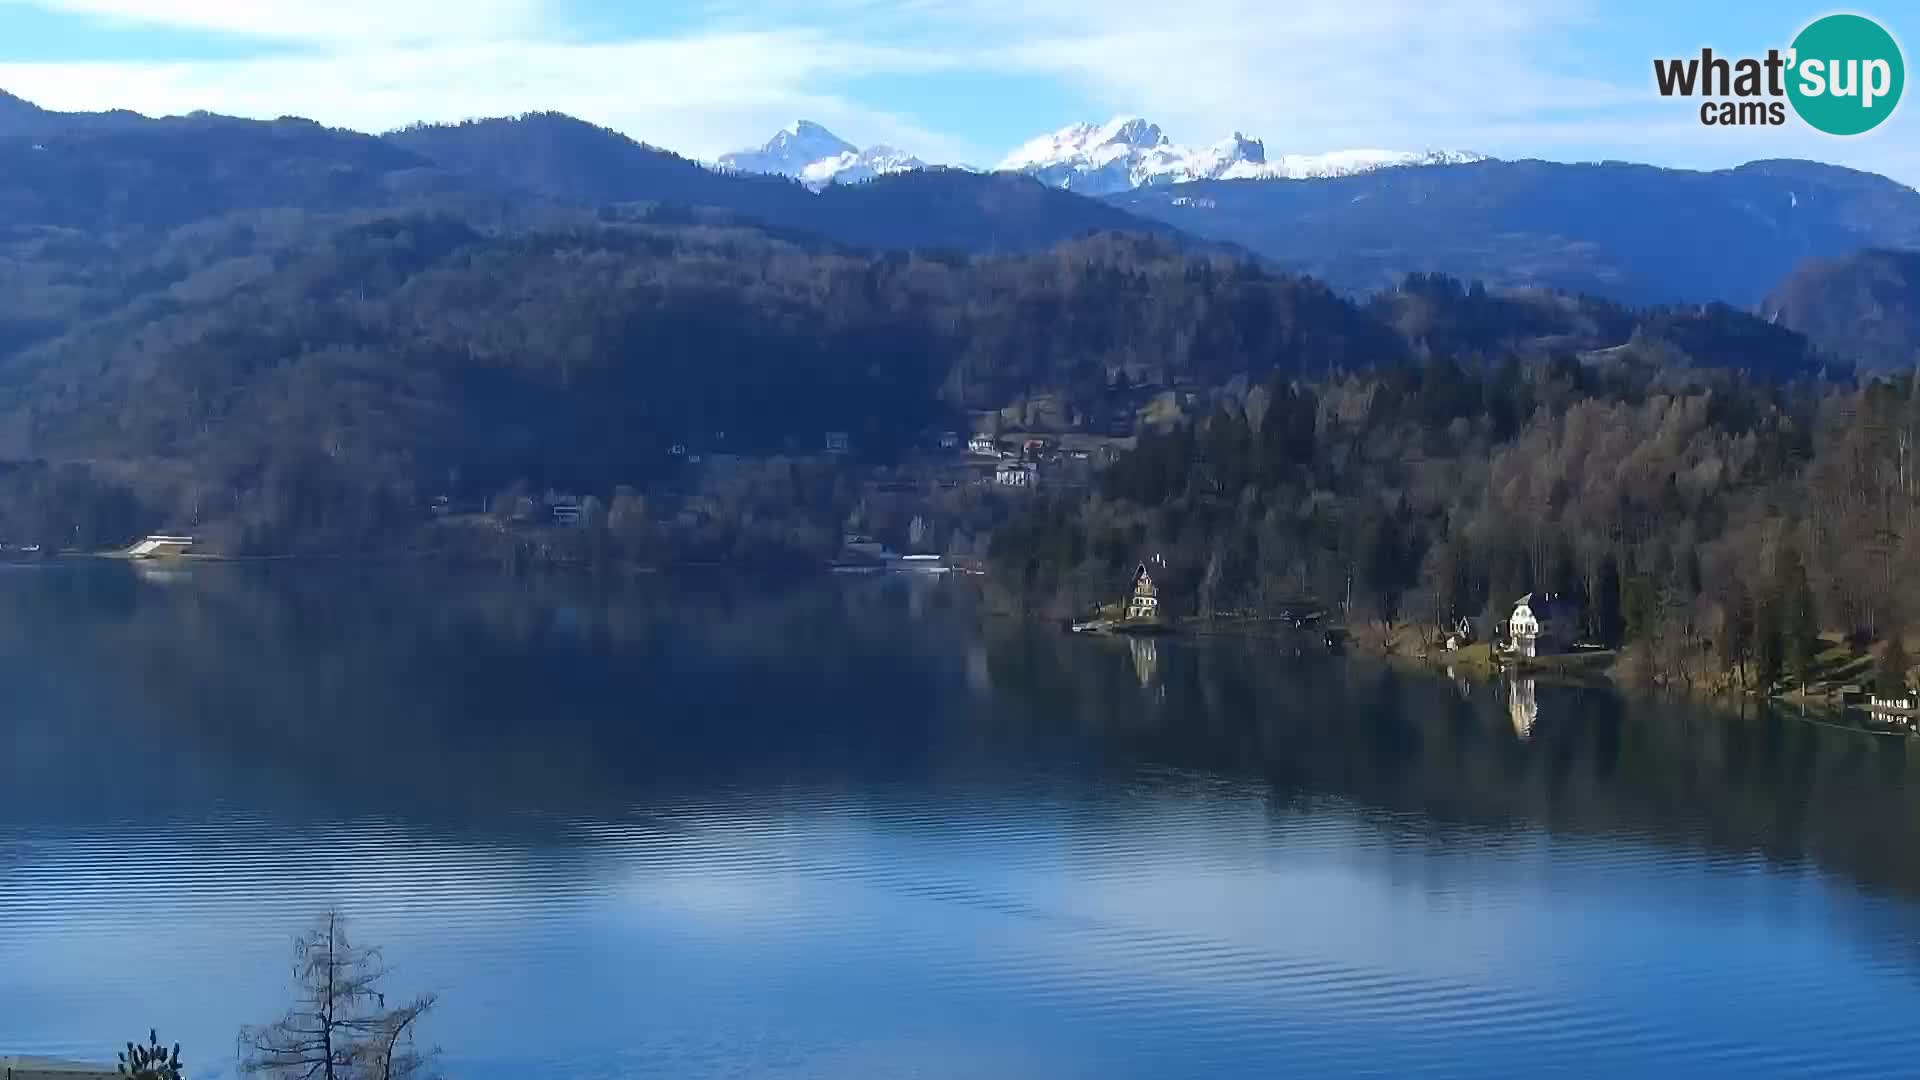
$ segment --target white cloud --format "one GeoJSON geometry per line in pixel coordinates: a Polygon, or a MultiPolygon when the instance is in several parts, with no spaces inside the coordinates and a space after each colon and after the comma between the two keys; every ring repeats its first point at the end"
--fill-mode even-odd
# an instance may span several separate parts
{"type": "Polygon", "coordinates": [[[4,3],[26,3],[52,11],[104,19],[116,24],[157,26],[234,34],[286,41],[354,42],[444,40],[448,38],[504,38],[540,31],[548,4],[543,0],[397,0],[143,0],[0,0],[4,3]]]}
{"type": "MultiPolygon", "coordinates": [[[[1270,152],[1313,152],[1362,146],[1471,149],[1501,155],[1573,159],[1620,158],[1712,168],[1753,157],[1804,155],[1920,181],[1920,120],[1907,108],[1871,139],[1833,140],[1796,130],[1711,131],[1700,127],[1684,104],[1660,100],[1642,83],[1623,85],[1579,73],[1582,42],[1606,18],[1601,0],[1532,5],[1490,0],[1188,0],[1173,9],[1155,0],[817,0],[804,6],[708,0],[691,30],[588,41],[554,0],[27,0],[55,10],[298,43],[303,49],[232,61],[0,64],[0,85],[51,107],[179,112],[202,108],[250,116],[304,115],[331,124],[376,131],[409,123],[555,108],[702,159],[756,143],[799,116],[817,120],[857,143],[889,142],[933,161],[993,161],[1008,149],[914,119],[911,80],[924,73],[1054,81],[1094,105],[1089,121],[1122,111],[1151,117],[1179,141],[1204,144],[1237,129],[1266,140],[1270,152]]],[[[1033,135],[1065,118],[1034,116],[1033,135]]]]}
{"type": "Polygon", "coordinates": [[[378,132],[421,120],[450,120],[552,109],[562,111],[703,159],[761,140],[803,114],[865,141],[886,141],[956,155],[974,150],[967,143],[920,127],[904,116],[849,101],[828,89],[841,76],[918,65],[913,56],[836,42],[813,30],[764,32],[725,32],[600,44],[477,40],[408,48],[387,45],[216,61],[172,62],[0,63],[0,85],[45,107],[66,110],[130,107],[155,116],[203,109],[251,117],[303,116],[338,126],[378,132]]]}

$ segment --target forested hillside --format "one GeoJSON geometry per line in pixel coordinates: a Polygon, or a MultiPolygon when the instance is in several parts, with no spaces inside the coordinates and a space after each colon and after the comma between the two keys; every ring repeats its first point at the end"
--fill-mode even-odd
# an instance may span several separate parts
{"type": "Polygon", "coordinates": [[[1298,597],[1315,597],[1385,638],[1448,633],[1461,616],[1475,617],[1484,635],[1523,593],[1554,594],[1580,610],[1582,641],[1628,646],[1645,677],[1735,688],[1806,680],[1819,650],[1818,631],[1838,629],[1864,642],[1900,635],[1920,608],[1920,589],[1904,571],[1920,554],[1920,492],[1911,451],[1920,428],[1920,397],[1910,374],[1861,387],[1807,382],[1784,386],[1728,374],[1660,384],[1606,377],[1570,361],[1473,369],[1442,359],[1375,372],[1273,382],[1219,402],[1212,415],[1143,437],[1139,448],[1109,470],[1100,496],[1034,505],[993,537],[994,562],[1032,608],[1066,614],[1121,595],[1136,560],[1155,559],[1163,606],[1182,615],[1279,610],[1298,597]]]}
{"type": "Polygon", "coordinates": [[[1832,354],[1858,357],[1864,364],[1891,369],[1910,368],[1920,363],[1920,251],[1868,249],[1837,258],[1808,260],[1780,283],[1762,304],[1762,314],[1802,333],[1832,354]]]}
{"type": "MultiPolygon", "coordinates": [[[[1494,287],[1442,273],[1384,275],[1360,298],[1023,178],[927,171],[816,193],[786,181],[721,174],[563,116],[408,129],[380,139],[301,122],[96,117],[65,124],[5,101],[11,130],[54,123],[43,134],[0,136],[0,542],[99,546],[158,528],[191,528],[213,546],[245,551],[378,551],[413,544],[438,510],[555,485],[613,508],[582,533],[598,558],[819,561],[867,508],[859,479],[910,458],[972,412],[1033,431],[1140,437],[1091,497],[1080,491],[1011,500],[930,489],[906,516],[970,553],[989,538],[997,564],[1037,608],[1107,597],[1135,559],[1161,553],[1173,610],[1240,608],[1292,594],[1339,598],[1389,624],[1491,612],[1527,589],[1575,593],[1596,639],[1646,641],[1642,656],[1676,671],[1713,662],[1784,666],[1814,624],[1883,633],[1913,611],[1906,582],[1915,419],[1906,378],[1856,383],[1854,356],[1890,365],[1874,320],[1818,318],[1834,296],[1892,311],[1876,286],[1799,285],[1788,318],[1713,303],[1630,307],[1598,295],[1627,279],[1604,272],[1589,293],[1494,287]],[[823,460],[827,432],[846,432],[853,454],[823,460]],[[726,457],[726,470],[692,470],[691,458],[726,457]]],[[[1737,234],[1741,214],[1764,222],[1707,263],[1669,206],[1615,238],[1653,242],[1663,228],[1678,282],[1765,268],[1756,245],[1841,243],[1883,210],[1899,230],[1905,191],[1875,178],[1786,162],[1681,181],[1630,174],[1620,191],[1656,202],[1664,183],[1749,195],[1702,226],[1737,234]],[[1787,193],[1813,224],[1792,226],[1764,199],[1787,193]]],[[[1561,230],[1563,203],[1507,176],[1463,219],[1348,216],[1365,199],[1315,203],[1298,223],[1299,254],[1345,236],[1355,259],[1486,241],[1466,263],[1511,281],[1514,213],[1584,260],[1611,247],[1561,230]]],[[[1455,180],[1353,178],[1422,188],[1444,210],[1455,180]]]]}
{"type": "MultiPolygon", "coordinates": [[[[1823,370],[1800,337],[1724,308],[1634,312],[1597,301],[1548,296],[1498,298],[1446,278],[1417,278],[1361,307],[1311,280],[1273,274],[1224,256],[1196,257],[1158,238],[1097,235],[1036,256],[865,253],[735,226],[628,221],[552,211],[542,228],[480,229],[457,217],[420,215],[364,221],[298,245],[212,262],[223,288],[182,289],[116,310],[15,355],[0,370],[9,398],[0,429],[16,460],[84,461],[169,520],[246,517],[263,545],[300,522],[309,543],[347,520],[359,544],[406,525],[426,496],[486,477],[538,478],[602,492],[657,479],[675,443],[744,454],[817,453],[826,430],[849,432],[859,459],[887,463],[935,430],[965,427],[965,412],[1046,401],[1027,415],[1056,430],[1106,433],[1157,401],[1183,412],[1235,385],[1441,362],[1475,372],[1490,364],[1558,364],[1642,387],[1691,367],[1797,379],[1823,370]]],[[[253,227],[237,223],[205,234],[210,251],[252,243],[253,227]]]]}

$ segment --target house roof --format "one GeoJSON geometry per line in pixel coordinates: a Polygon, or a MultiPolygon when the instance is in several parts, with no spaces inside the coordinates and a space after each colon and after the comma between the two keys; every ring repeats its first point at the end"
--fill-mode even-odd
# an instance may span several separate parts
{"type": "Polygon", "coordinates": [[[1523,605],[1528,607],[1536,619],[1577,616],[1582,608],[1573,599],[1560,594],[1542,594],[1530,593],[1517,600],[1514,606],[1516,610],[1523,605]]]}

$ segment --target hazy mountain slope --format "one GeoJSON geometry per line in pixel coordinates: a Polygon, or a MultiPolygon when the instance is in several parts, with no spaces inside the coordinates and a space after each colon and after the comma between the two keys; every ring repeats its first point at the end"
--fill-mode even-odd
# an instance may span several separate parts
{"type": "Polygon", "coordinates": [[[836,185],[816,194],[792,179],[706,169],[691,161],[633,141],[619,134],[554,113],[511,120],[488,120],[453,126],[419,127],[388,135],[388,139],[449,169],[510,189],[561,200],[587,203],[672,202],[719,208],[774,227],[812,232],[837,242],[875,248],[937,248],[989,252],[1039,249],[1098,229],[1172,233],[1170,226],[1135,217],[1113,206],[1047,188],[1026,178],[974,174],[958,170],[919,170],[883,176],[859,185],[836,185]]]}
{"type": "Polygon", "coordinates": [[[1920,251],[1871,249],[1833,258],[1810,259],[1799,265],[1769,294],[1761,309],[1764,316],[1801,332],[1827,351],[1877,367],[1906,367],[1920,364],[1920,251]]]}
{"type": "Polygon", "coordinates": [[[1805,161],[1761,162],[1711,173],[1639,165],[1485,161],[1444,167],[1386,169],[1355,176],[1305,181],[1226,181],[1146,188],[1110,198],[1114,205],[1173,224],[1194,235],[1232,240],[1292,268],[1354,290],[1380,289],[1408,271],[1439,271],[1508,286],[1547,286],[1639,303],[1718,300],[1752,306],[1801,258],[1848,252],[1866,244],[1920,244],[1920,194],[1883,177],[1805,161]]]}

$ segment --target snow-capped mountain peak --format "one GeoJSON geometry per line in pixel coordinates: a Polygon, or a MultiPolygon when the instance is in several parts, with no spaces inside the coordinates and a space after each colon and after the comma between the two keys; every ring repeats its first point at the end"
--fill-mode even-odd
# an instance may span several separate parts
{"type": "Polygon", "coordinates": [[[1159,127],[1139,117],[1121,116],[1102,124],[1085,123],[1073,125],[1031,140],[1016,149],[996,166],[999,171],[1035,171],[1074,161],[1083,161],[1101,167],[1121,158],[1151,152],[1170,143],[1159,127]]]}
{"type": "Polygon", "coordinates": [[[895,148],[879,144],[862,150],[815,122],[801,120],[777,133],[761,148],[725,154],[716,163],[725,169],[790,176],[816,188],[833,183],[852,183],[885,174],[924,168],[924,162],[895,148]]]}
{"type": "Polygon", "coordinates": [[[1122,116],[1103,124],[1077,124],[1026,142],[1002,160],[998,169],[1029,174],[1051,185],[1090,195],[1105,195],[1142,187],[1209,179],[1259,179],[1337,176],[1402,165],[1455,164],[1480,160],[1481,155],[1458,151],[1409,152],[1377,150],[1351,150],[1312,155],[1285,154],[1270,159],[1263,142],[1239,132],[1202,150],[1173,144],[1158,126],[1138,117],[1122,116]]]}
{"type": "MultiPolygon", "coordinates": [[[[1481,160],[1483,155],[1459,151],[1341,150],[1317,154],[1269,154],[1265,142],[1238,131],[1204,149],[1174,144],[1160,127],[1139,116],[1122,115],[1103,123],[1078,123],[1026,142],[1004,158],[995,168],[1032,176],[1049,185],[1096,197],[1146,187],[1202,180],[1291,179],[1343,176],[1396,166],[1457,164],[1481,160]]],[[[801,120],[779,132],[760,148],[723,155],[716,163],[723,168],[788,176],[815,188],[926,168],[926,163],[901,149],[877,144],[863,150],[814,122],[801,120]]]]}

